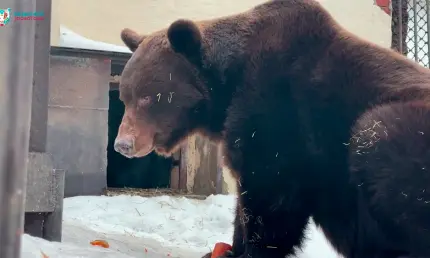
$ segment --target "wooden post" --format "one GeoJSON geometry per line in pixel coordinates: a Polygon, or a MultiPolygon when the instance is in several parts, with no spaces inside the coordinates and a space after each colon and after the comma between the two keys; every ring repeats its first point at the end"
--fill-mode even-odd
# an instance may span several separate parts
{"type": "MultiPolygon", "coordinates": [[[[2,40],[0,47],[0,55],[9,62],[1,62],[0,69],[0,117],[1,121],[0,138],[0,252],[0,258],[19,258],[21,253],[21,237],[24,230],[23,225],[27,170],[27,161],[29,145],[29,136],[33,80],[34,37],[35,29],[35,21],[22,21],[16,22],[12,20],[0,29],[0,36],[2,40]]],[[[18,11],[35,12],[35,0],[2,0],[2,8],[11,8],[11,12],[18,11]]]]}
{"type": "Polygon", "coordinates": [[[181,150],[180,182],[180,188],[185,189],[189,192],[194,194],[207,195],[214,194],[216,193],[216,189],[218,166],[218,147],[205,138],[197,135],[188,138],[186,144],[181,150]]]}
{"type": "Polygon", "coordinates": [[[223,164],[224,166],[223,154],[222,150],[220,146],[218,146],[217,153],[217,160],[218,162],[217,167],[216,186],[216,194],[222,194],[223,190],[223,164]]]}
{"type": "Polygon", "coordinates": [[[177,190],[180,189],[180,161],[181,153],[182,152],[178,151],[177,152],[173,154],[173,167],[171,171],[170,180],[170,188],[173,189],[177,190]]]}
{"type": "Polygon", "coordinates": [[[179,189],[183,190],[187,190],[187,182],[188,178],[187,173],[188,171],[187,166],[188,168],[187,155],[187,151],[189,148],[188,140],[187,138],[187,143],[182,146],[180,150],[180,156],[179,175],[179,189]]]}

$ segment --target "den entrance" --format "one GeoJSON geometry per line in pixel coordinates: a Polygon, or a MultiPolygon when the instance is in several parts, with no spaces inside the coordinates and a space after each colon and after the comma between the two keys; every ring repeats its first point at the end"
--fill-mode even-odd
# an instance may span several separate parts
{"type": "Polygon", "coordinates": [[[108,188],[138,188],[142,189],[161,188],[170,188],[170,181],[171,171],[173,167],[173,158],[166,158],[158,155],[154,152],[145,157],[129,159],[116,152],[113,146],[124,112],[124,104],[119,100],[118,82],[110,82],[109,93],[108,130],[107,163],[107,184],[108,188]]]}

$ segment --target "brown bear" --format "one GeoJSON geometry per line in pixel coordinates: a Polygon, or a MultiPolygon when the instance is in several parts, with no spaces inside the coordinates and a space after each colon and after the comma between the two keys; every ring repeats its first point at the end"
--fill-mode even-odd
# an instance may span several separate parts
{"type": "Polygon", "coordinates": [[[120,97],[125,105],[125,111],[115,144],[115,149],[127,157],[142,157],[153,151],[168,156],[179,146],[183,139],[194,133],[200,133],[223,145],[226,164],[233,172],[238,182],[238,202],[232,252],[226,255],[237,257],[283,257],[294,254],[301,246],[310,216],[319,225],[334,248],[347,258],[430,257],[430,245],[429,192],[430,180],[422,166],[426,166],[429,129],[426,122],[430,92],[430,71],[391,50],[377,46],[350,33],[340,26],[320,4],[312,0],[286,0],[267,2],[243,13],[217,19],[196,22],[181,19],[171,24],[169,28],[149,35],[141,35],[130,29],[124,29],[121,34],[122,40],[134,52],[123,71],[120,86],[120,97]],[[389,136],[384,136],[377,130],[380,140],[362,150],[362,141],[375,136],[367,133],[357,141],[357,133],[364,132],[373,120],[382,121],[389,136]],[[413,134],[414,129],[425,135],[413,134]]]}
{"type": "MultiPolygon", "coordinates": [[[[353,128],[350,143],[350,156],[349,161],[351,182],[357,184],[359,197],[358,206],[364,207],[371,216],[367,215],[367,220],[377,220],[378,229],[386,235],[382,237],[390,236],[389,240],[396,245],[397,249],[416,257],[429,257],[430,207],[430,183],[430,103],[421,101],[412,101],[405,103],[396,103],[375,107],[360,117],[353,128]]],[[[373,235],[374,233],[367,233],[364,227],[362,234],[373,235]]],[[[367,230],[376,230],[369,227],[367,230]]]]}

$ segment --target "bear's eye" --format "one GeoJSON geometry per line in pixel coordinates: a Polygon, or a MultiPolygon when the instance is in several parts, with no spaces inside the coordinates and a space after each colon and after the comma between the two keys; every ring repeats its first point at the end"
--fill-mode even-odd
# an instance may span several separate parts
{"type": "Polygon", "coordinates": [[[149,105],[151,101],[151,97],[150,96],[146,96],[141,98],[140,98],[138,102],[139,107],[143,107],[149,105]]]}

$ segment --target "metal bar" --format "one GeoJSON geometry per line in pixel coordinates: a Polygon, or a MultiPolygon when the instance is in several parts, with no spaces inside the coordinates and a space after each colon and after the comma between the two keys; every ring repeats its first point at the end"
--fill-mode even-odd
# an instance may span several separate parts
{"type": "Polygon", "coordinates": [[[413,4],[414,18],[413,16],[414,22],[414,57],[416,62],[418,62],[418,32],[417,15],[417,0],[413,0],[413,4]]]}
{"type": "Polygon", "coordinates": [[[56,105],[48,105],[49,108],[67,109],[76,110],[88,110],[103,111],[107,111],[110,109],[106,108],[102,108],[84,107],[74,106],[56,105]]]}
{"type": "Polygon", "coordinates": [[[36,0],[36,11],[44,13],[44,20],[35,20],[35,25],[34,58],[33,80],[34,82],[32,98],[32,103],[29,152],[46,152],[48,113],[49,83],[50,57],[49,53],[50,49],[51,13],[51,0],[36,0]]]}
{"type": "MultiPolygon", "coordinates": [[[[33,72],[34,45],[35,25],[34,21],[12,21],[1,29],[4,37],[0,47],[5,55],[5,60],[9,60],[9,64],[1,69],[3,79],[0,79],[0,91],[4,99],[0,104],[5,111],[2,115],[0,135],[0,186],[0,258],[19,258],[21,254],[21,238],[23,230],[23,226],[27,168],[27,158],[28,154],[33,72]]],[[[2,0],[2,6],[9,6],[12,11],[35,11],[35,0],[2,0]]]]}
{"type": "Polygon", "coordinates": [[[398,32],[399,42],[399,52],[403,54],[404,52],[403,47],[403,15],[402,0],[399,0],[398,3],[398,22],[397,26],[399,30],[398,32]]]}
{"type": "Polygon", "coordinates": [[[426,6],[427,18],[426,22],[427,26],[427,49],[428,47],[427,54],[427,61],[428,59],[427,67],[430,68],[430,0],[426,0],[426,6]]]}
{"type": "Polygon", "coordinates": [[[116,52],[110,51],[83,49],[76,48],[62,47],[51,46],[50,51],[51,55],[62,56],[82,57],[87,58],[110,59],[113,61],[111,62],[123,63],[127,62],[131,57],[131,53],[116,52]]]}

